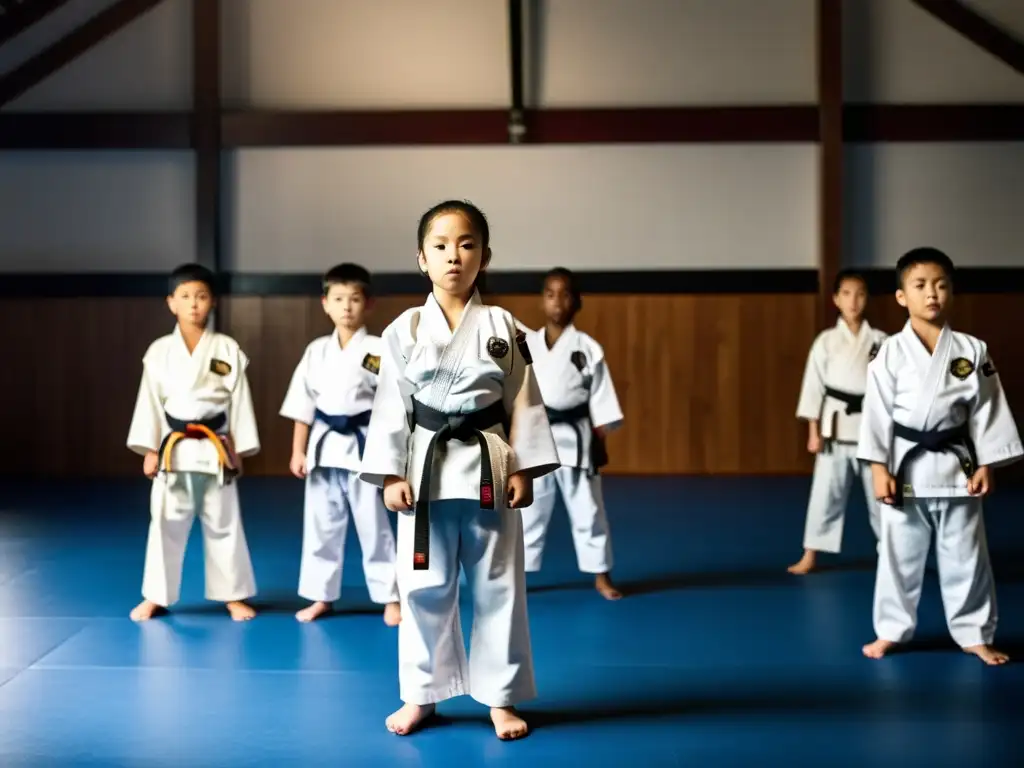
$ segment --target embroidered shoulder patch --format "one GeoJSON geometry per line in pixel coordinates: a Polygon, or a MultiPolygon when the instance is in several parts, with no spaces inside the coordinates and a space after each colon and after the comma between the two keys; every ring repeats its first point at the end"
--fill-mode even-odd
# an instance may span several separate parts
{"type": "Polygon", "coordinates": [[[950,373],[957,378],[964,381],[975,369],[974,365],[967,358],[960,357],[953,360],[950,367],[950,373]]]}
{"type": "Polygon", "coordinates": [[[585,368],[587,361],[585,354],[581,351],[577,350],[572,353],[570,360],[575,367],[580,371],[581,371],[585,368]]]}
{"type": "Polygon", "coordinates": [[[495,336],[489,338],[487,345],[487,351],[490,356],[496,359],[502,359],[509,353],[509,344],[505,340],[495,336]]]}
{"type": "Polygon", "coordinates": [[[997,371],[993,363],[989,360],[984,363],[980,370],[982,374],[986,377],[990,377],[996,374],[997,371]]]}
{"type": "Polygon", "coordinates": [[[217,359],[211,360],[210,368],[211,372],[221,376],[225,376],[231,373],[232,368],[230,364],[225,361],[217,359]]]}
{"type": "Polygon", "coordinates": [[[870,361],[875,359],[880,349],[881,344],[876,342],[870,348],[868,356],[870,361]]]}
{"type": "Polygon", "coordinates": [[[517,330],[516,335],[516,342],[518,350],[525,361],[527,365],[532,365],[532,356],[529,349],[526,334],[521,330],[517,330]]]}
{"type": "Polygon", "coordinates": [[[364,369],[374,374],[379,374],[380,368],[380,356],[368,354],[363,359],[361,364],[364,369]]]}

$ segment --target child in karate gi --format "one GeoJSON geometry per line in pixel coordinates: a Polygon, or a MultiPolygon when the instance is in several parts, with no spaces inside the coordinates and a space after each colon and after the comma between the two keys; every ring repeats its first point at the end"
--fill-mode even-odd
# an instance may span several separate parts
{"type": "Polygon", "coordinates": [[[531,504],[534,479],[558,467],[558,459],[543,403],[531,370],[529,347],[510,314],[501,308],[483,305],[476,287],[479,274],[490,264],[489,229],[483,213],[468,203],[448,200],[423,215],[418,230],[418,266],[434,286],[424,305],[404,312],[383,332],[380,376],[360,477],[383,487],[386,507],[398,513],[397,569],[402,618],[399,628],[399,684],[403,706],[386,719],[387,729],[398,735],[409,734],[433,714],[437,703],[466,693],[488,707],[497,736],[504,740],[525,737],[528,727],[514,706],[536,695],[527,613],[521,514],[517,510],[531,504]],[[464,568],[474,607],[474,621],[467,660],[459,616],[459,564],[464,568]]]}
{"type": "Polygon", "coordinates": [[[816,456],[809,502],[807,507],[802,559],[787,568],[790,573],[802,575],[815,569],[818,552],[840,553],[846,509],[851,489],[858,477],[862,484],[869,513],[869,520],[876,539],[879,535],[879,514],[873,491],[870,469],[857,460],[856,453],[868,363],[876,354],[886,334],[870,326],[864,316],[867,299],[867,289],[863,276],[845,269],[836,278],[833,299],[840,315],[835,326],[819,333],[811,348],[806,365],[796,416],[808,423],[808,451],[816,456]]]}
{"type": "Polygon", "coordinates": [[[997,618],[995,590],[984,525],[982,499],[993,490],[993,469],[1021,459],[1024,448],[986,344],[973,336],[952,330],[946,318],[953,297],[954,267],[948,256],[935,248],[918,248],[904,255],[897,264],[898,281],[897,300],[910,316],[902,331],[886,340],[869,366],[857,457],[871,465],[875,495],[881,502],[881,532],[873,611],[876,640],[863,647],[863,654],[876,660],[912,638],[931,540],[935,536],[940,589],[950,635],[963,650],[991,665],[1006,663],[1008,656],[993,647],[997,618]]]}
{"type": "Polygon", "coordinates": [[[535,484],[533,505],[522,511],[527,573],[541,570],[546,535],[556,500],[556,491],[560,493],[569,515],[578,566],[581,572],[595,575],[595,588],[605,599],[616,600],[622,597],[612,582],[610,574],[613,561],[611,540],[598,470],[605,462],[604,441],[608,433],[622,425],[623,416],[601,346],[592,338],[575,327],[573,321],[583,302],[572,272],[563,268],[554,268],[546,276],[543,289],[543,307],[546,318],[545,327],[527,334],[535,375],[546,407],[561,465],[556,471],[543,477],[535,484]]]}
{"type": "Polygon", "coordinates": [[[127,448],[143,456],[143,472],[152,482],[150,509],[151,516],[142,587],[143,601],[130,613],[134,621],[146,621],[178,601],[185,550],[194,517],[199,516],[204,536],[206,599],[223,602],[234,621],[253,619],[256,611],[246,603],[257,591],[239,507],[237,479],[241,471],[241,459],[256,454],[260,446],[246,370],[249,360],[234,339],[205,327],[215,303],[214,274],[200,265],[186,264],[172,272],[167,305],[177,321],[174,332],[155,341],[144,354],[142,379],[127,441],[127,448]]]}
{"type": "Polygon", "coordinates": [[[331,610],[333,602],[340,598],[345,541],[350,518],[354,524],[360,543],[369,596],[373,602],[384,605],[384,622],[390,626],[398,625],[400,616],[395,570],[395,541],[379,489],[357,478],[380,367],[380,338],[367,333],[364,322],[371,300],[371,278],[366,269],[354,264],[340,264],[327,272],[322,282],[322,307],[335,326],[335,332],[311,341],[293,375],[280,414],[294,421],[290,470],[296,477],[305,478],[304,529],[298,593],[313,603],[295,614],[300,622],[311,622],[331,610]]]}

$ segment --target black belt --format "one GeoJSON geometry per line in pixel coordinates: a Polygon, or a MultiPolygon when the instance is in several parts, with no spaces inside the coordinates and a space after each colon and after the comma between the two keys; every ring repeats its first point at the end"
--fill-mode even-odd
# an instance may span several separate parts
{"type": "Polygon", "coordinates": [[[434,433],[428,445],[423,465],[419,491],[416,498],[414,532],[414,570],[427,570],[429,566],[429,517],[431,484],[433,475],[433,459],[438,448],[452,440],[463,442],[477,441],[480,451],[481,476],[480,481],[480,508],[485,509],[494,509],[494,484],[490,453],[483,431],[501,424],[508,435],[508,418],[502,402],[498,401],[487,407],[467,414],[447,414],[424,405],[413,398],[413,430],[418,425],[434,433]]]}
{"type": "Polygon", "coordinates": [[[320,458],[324,442],[328,435],[333,432],[343,435],[354,435],[357,442],[359,458],[362,458],[365,446],[365,436],[361,429],[369,426],[372,411],[368,410],[354,415],[333,415],[327,414],[317,409],[315,413],[315,420],[324,423],[328,428],[320,437],[314,448],[314,466],[320,467],[320,458]]]}
{"type": "Polygon", "coordinates": [[[854,394],[825,386],[825,396],[847,403],[845,411],[847,415],[854,415],[862,412],[864,394],[854,394]]]}
{"type": "Polygon", "coordinates": [[[558,410],[550,408],[546,408],[549,425],[566,424],[572,427],[576,437],[577,452],[576,467],[582,467],[582,431],[580,427],[581,421],[590,419],[589,403],[585,403],[567,410],[558,410]]]}
{"type": "Polygon", "coordinates": [[[892,506],[897,509],[902,507],[904,496],[904,483],[908,466],[911,461],[925,452],[951,452],[957,457],[965,474],[970,479],[977,468],[977,460],[975,447],[967,423],[949,429],[932,431],[920,431],[911,429],[898,423],[894,423],[893,436],[915,443],[900,462],[895,475],[896,490],[892,506]]]}
{"type": "Polygon", "coordinates": [[[225,479],[229,480],[237,474],[238,470],[234,463],[227,437],[220,432],[227,424],[227,414],[223,412],[209,418],[196,420],[182,420],[165,413],[165,418],[171,431],[162,439],[158,452],[158,466],[163,465],[163,471],[170,471],[170,452],[180,439],[209,439],[215,443],[218,453],[219,460],[225,472],[225,479]]]}

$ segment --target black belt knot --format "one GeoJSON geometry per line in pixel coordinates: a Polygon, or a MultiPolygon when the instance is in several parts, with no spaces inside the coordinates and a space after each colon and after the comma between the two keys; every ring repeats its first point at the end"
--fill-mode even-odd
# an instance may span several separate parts
{"type": "Polygon", "coordinates": [[[893,430],[894,438],[898,437],[914,444],[899,463],[895,476],[896,488],[893,507],[899,509],[903,506],[905,478],[910,462],[926,452],[949,452],[956,456],[965,475],[970,479],[977,469],[977,459],[975,446],[971,437],[968,424],[966,423],[948,429],[927,431],[915,430],[898,423],[894,423],[893,430]]]}

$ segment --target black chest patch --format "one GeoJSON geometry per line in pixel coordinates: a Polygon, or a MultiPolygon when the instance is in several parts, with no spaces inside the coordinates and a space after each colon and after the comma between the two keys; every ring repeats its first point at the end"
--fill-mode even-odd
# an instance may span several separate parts
{"type": "Polygon", "coordinates": [[[582,351],[577,350],[572,353],[570,357],[570,361],[581,373],[587,365],[587,359],[585,355],[582,351]]]}
{"type": "Polygon", "coordinates": [[[531,365],[533,363],[526,335],[522,330],[518,330],[516,334],[516,339],[517,349],[527,365],[531,365]]]}
{"type": "Polygon", "coordinates": [[[509,344],[505,340],[498,337],[491,337],[487,343],[487,351],[490,356],[495,359],[502,359],[509,353],[509,344]]]}
{"type": "Polygon", "coordinates": [[[966,380],[969,375],[974,372],[975,368],[972,362],[965,358],[960,357],[953,360],[950,367],[950,373],[957,378],[961,380],[966,380]]]}
{"type": "Polygon", "coordinates": [[[230,364],[225,361],[217,359],[211,359],[210,371],[221,376],[226,376],[231,373],[232,368],[230,364]]]}
{"type": "Polygon", "coordinates": [[[995,375],[997,371],[994,365],[991,361],[986,361],[983,365],[981,369],[981,373],[987,378],[995,375]]]}
{"type": "Polygon", "coordinates": [[[361,364],[364,369],[374,374],[379,374],[380,368],[380,356],[368,354],[366,354],[361,364]]]}
{"type": "Polygon", "coordinates": [[[875,342],[871,347],[868,354],[869,362],[875,359],[880,349],[880,343],[875,342]]]}

